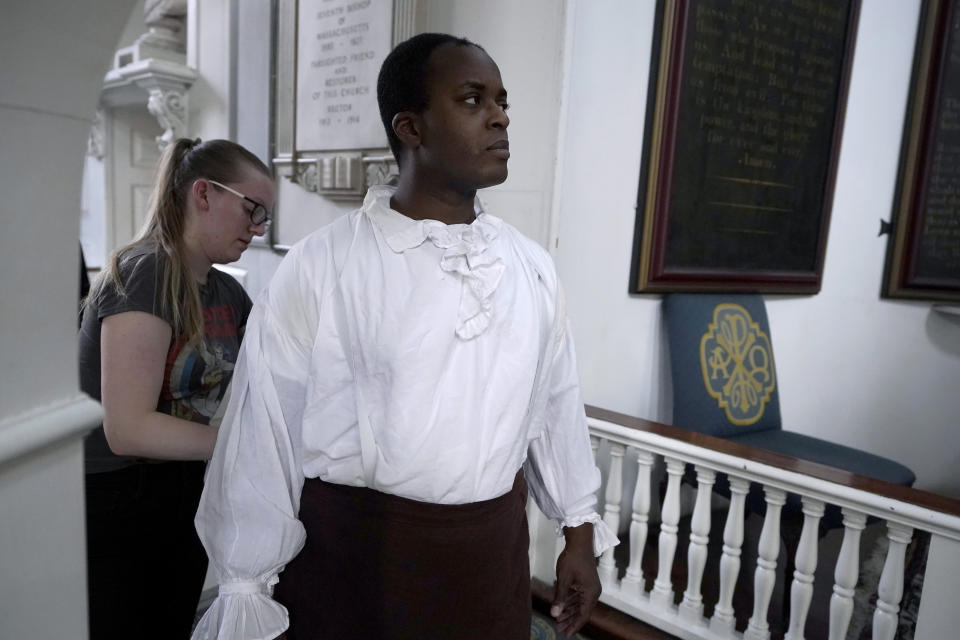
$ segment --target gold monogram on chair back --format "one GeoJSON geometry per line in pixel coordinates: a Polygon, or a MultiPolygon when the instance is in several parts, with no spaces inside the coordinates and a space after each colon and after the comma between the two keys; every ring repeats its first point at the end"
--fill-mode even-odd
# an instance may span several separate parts
{"type": "Polygon", "coordinates": [[[706,390],[725,412],[728,420],[735,425],[744,426],[751,425],[760,420],[776,386],[774,365],[771,344],[768,336],[752,318],[746,309],[737,304],[721,303],[714,308],[713,318],[700,342],[700,362],[706,390]]]}

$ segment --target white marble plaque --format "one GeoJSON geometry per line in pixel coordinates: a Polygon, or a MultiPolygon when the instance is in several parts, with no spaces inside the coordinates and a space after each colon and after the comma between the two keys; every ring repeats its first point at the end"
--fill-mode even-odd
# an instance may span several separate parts
{"type": "Polygon", "coordinates": [[[393,0],[299,0],[298,21],[296,145],[298,150],[331,150],[377,148],[387,147],[388,143],[379,115],[376,97],[376,79],[382,62],[391,49],[393,0]]]}

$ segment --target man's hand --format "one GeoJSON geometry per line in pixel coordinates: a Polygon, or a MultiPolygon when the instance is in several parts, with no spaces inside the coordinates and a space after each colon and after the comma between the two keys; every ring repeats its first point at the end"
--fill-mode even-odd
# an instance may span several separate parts
{"type": "Polygon", "coordinates": [[[577,527],[564,529],[566,544],[557,561],[557,579],[551,613],[556,620],[557,630],[570,638],[585,625],[601,593],[601,586],[597,570],[596,558],[593,553],[593,525],[588,522],[577,527]]]}

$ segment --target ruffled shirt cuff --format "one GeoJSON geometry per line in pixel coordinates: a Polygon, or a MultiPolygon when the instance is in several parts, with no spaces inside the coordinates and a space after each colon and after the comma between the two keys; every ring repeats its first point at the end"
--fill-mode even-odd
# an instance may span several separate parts
{"type": "Polygon", "coordinates": [[[563,528],[568,527],[573,528],[581,525],[585,523],[591,523],[593,526],[593,543],[594,555],[597,557],[601,556],[605,551],[619,544],[619,539],[616,535],[607,525],[602,519],[600,515],[595,512],[587,515],[573,517],[561,520],[556,527],[556,533],[559,537],[563,537],[563,528]]]}
{"type": "Polygon", "coordinates": [[[273,640],[289,627],[289,618],[287,610],[270,596],[275,578],[269,584],[258,582],[233,582],[220,585],[218,597],[214,601],[198,623],[190,640],[273,640]]]}

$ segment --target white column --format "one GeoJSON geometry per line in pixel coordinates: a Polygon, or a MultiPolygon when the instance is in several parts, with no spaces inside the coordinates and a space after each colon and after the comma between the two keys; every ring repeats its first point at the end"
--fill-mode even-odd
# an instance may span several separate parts
{"type": "Polygon", "coordinates": [[[677,542],[677,535],[680,510],[680,502],[679,493],[681,477],[685,466],[681,460],[665,457],[668,477],[668,484],[661,516],[661,525],[659,539],[659,554],[658,573],[650,597],[651,603],[666,611],[673,606],[674,593],[672,588],[671,573],[677,542]]]}
{"type": "MultiPolygon", "coordinates": [[[[618,532],[620,525],[620,504],[622,489],[622,468],[623,458],[626,448],[623,444],[611,442],[610,451],[610,464],[606,487],[603,521],[613,532],[618,532]]],[[[612,547],[605,551],[600,559],[598,571],[604,589],[608,591],[617,589],[617,569],[614,558],[614,548],[612,547]]]]}
{"type": "Polygon", "coordinates": [[[701,591],[701,584],[708,551],[707,546],[711,523],[710,507],[715,474],[712,470],[697,466],[698,491],[691,523],[691,531],[688,549],[688,575],[687,586],[679,610],[681,618],[690,623],[700,623],[703,611],[703,601],[701,591]]]}
{"type": "Polygon", "coordinates": [[[904,573],[904,561],[906,546],[912,538],[913,528],[892,522],[887,522],[887,536],[889,543],[887,555],[879,584],[877,605],[873,620],[873,632],[872,636],[874,640],[893,640],[897,626],[900,601],[903,593],[904,573]]]}
{"type": "Polygon", "coordinates": [[[783,490],[765,486],[766,515],[758,547],[758,558],[754,581],[754,609],[744,636],[745,640],[766,640],[770,637],[769,624],[767,618],[768,609],[775,582],[776,568],[780,545],[780,515],[786,496],[783,490]]]}
{"type": "Polygon", "coordinates": [[[4,361],[0,371],[0,573],[4,583],[0,607],[0,638],[87,638],[86,559],[84,513],[83,437],[102,420],[102,407],[79,391],[77,369],[78,238],[83,161],[90,125],[107,67],[134,1],[78,0],[70,2],[3,2],[2,23],[4,60],[0,90],[0,190],[5,233],[0,245],[0,352],[4,361]]]}
{"type": "Polygon", "coordinates": [[[854,607],[853,597],[859,574],[859,552],[861,533],[865,526],[866,518],[864,514],[848,509],[843,509],[844,536],[834,573],[835,582],[830,603],[829,632],[829,640],[842,640],[846,638],[854,607]]]}
{"type": "Polygon", "coordinates": [[[819,533],[819,522],[824,513],[824,503],[818,500],[802,496],[804,521],[795,559],[795,570],[790,595],[791,610],[788,629],[784,640],[803,640],[805,624],[813,594],[813,583],[817,560],[819,533]]]}
{"type": "Polygon", "coordinates": [[[749,489],[749,481],[739,478],[729,477],[731,497],[724,532],[724,545],[719,567],[720,577],[720,589],[718,602],[714,610],[714,614],[710,621],[710,631],[721,637],[732,637],[735,621],[732,602],[741,563],[740,559],[744,533],[744,518],[745,496],[749,489]]]}
{"type": "Polygon", "coordinates": [[[955,634],[960,625],[960,609],[957,605],[957,593],[960,593],[960,540],[933,532],[930,539],[923,584],[923,593],[919,608],[914,638],[947,638],[955,634]]]}
{"type": "Polygon", "coordinates": [[[638,473],[633,496],[630,531],[630,561],[624,578],[621,582],[621,591],[624,595],[640,598],[644,593],[643,584],[642,558],[648,534],[648,524],[650,504],[650,478],[654,457],[649,451],[637,450],[638,473]]]}
{"type": "Polygon", "coordinates": [[[234,111],[230,106],[234,80],[232,72],[232,31],[228,26],[232,21],[233,0],[188,0],[187,27],[187,66],[196,70],[200,80],[191,87],[186,119],[189,123],[190,136],[198,136],[204,140],[216,138],[229,138],[234,126],[234,111]]]}

